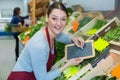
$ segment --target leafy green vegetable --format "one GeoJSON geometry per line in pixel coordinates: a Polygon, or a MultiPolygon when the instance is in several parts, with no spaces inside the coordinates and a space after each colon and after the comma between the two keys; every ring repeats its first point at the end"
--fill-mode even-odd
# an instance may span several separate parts
{"type": "Polygon", "coordinates": [[[105,20],[99,20],[97,19],[92,29],[87,31],[86,33],[92,35],[96,33],[99,29],[107,23],[107,21],[105,20]]]}
{"type": "Polygon", "coordinates": [[[65,44],[60,42],[56,42],[57,55],[55,62],[55,63],[62,59],[64,56],[65,44]]]}
{"type": "Polygon", "coordinates": [[[64,70],[63,74],[65,75],[66,79],[67,79],[76,74],[79,70],[77,67],[73,66],[71,67],[70,67],[64,70]]]}
{"type": "Polygon", "coordinates": [[[109,78],[107,79],[109,80],[116,80],[116,77],[114,76],[109,78]]]}
{"type": "Polygon", "coordinates": [[[67,9],[66,7],[69,17],[73,12],[73,10],[69,7],[67,9]]]}
{"type": "Polygon", "coordinates": [[[117,28],[112,29],[106,33],[104,37],[102,38],[108,41],[112,40],[117,41],[119,41],[120,39],[120,26],[115,27],[117,28]]]}

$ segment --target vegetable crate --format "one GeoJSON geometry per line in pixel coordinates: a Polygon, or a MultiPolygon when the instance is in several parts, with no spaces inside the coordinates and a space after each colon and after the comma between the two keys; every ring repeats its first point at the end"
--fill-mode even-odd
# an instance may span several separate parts
{"type": "MultiPolygon", "coordinates": [[[[104,59],[103,59],[99,62],[95,68],[94,68],[87,74],[81,78],[79,79],[82,80],[89,80],[94,77],[96,76],[103,75],[107,75],[109,77],[114,76],[116,76],[111,74],[112,70],[114,70],[116,66],[120,65],[120,43],[118,42],[111,41],[110,44],[110,48],[111,48],[109,52],[111,54],[109,56],[104,59]]],[[[116,80],[119,80],[120,78],[118,79],[116,80]]]]}
{"type": "MultiPolygon", "coordinates": [[[[76,31],[78,31],[83,27],[94,19],[96,17],[92,17],[90,16],[86,13],[80,13],[79,14],[80,15],[76,18],[74,17],[74,15],[77,14],[79,13],[77,13],[74,13],[69,19],[70,22],[68,24],[63,31],[64,32],[70,34],[74,34],[70,32],[74,26],[74,22],[77,21],[79,23],[78,30],[76,31]],[[80,29],[79,28],[80,25],[80,29]],[[90,20],[90,21],[89,22],[89,20],[90,20]]],[[[76,33],[75,31],[74,33],[76,33]]]]}
{"type": "Polygon", "coordinates": [[[68,33],[70,29],[71,29],[74,21],[77,20],[78,20],[78,16],[80,16],[80,13],[74,13],[73,11],[73,13],[68,19],[67,25],[65,27],[63,31],[64,33],[68,33]]]}
{"type": "MultiPolygon", "coordinates": [[[[87,62],[85,60],[82,63],[80,63],[80,66],[81,64],[85,64],[85,65],[82,65],[82,68],[80,68],[78,72],[73,75],[73,76],[69,77],[69,79],[64,79],[64,80],[77,80],[78,78],[82,78],[85,74],[89,73],[89,71],[91,71],[94,68],[94,66],[96,66],[99,62],[101,59],[106,58],[106,56],[108,55],[108,52],[110,52],[108,51],[109,50],[109,48],[105,49],[105,51],[103,51],[102,53],[100,53],[99,58],[96,59],[94,60],[94,58],[91,60],[90,64],[89,62],[87,62]],[[84,62],[85,61],[85,62],[84,62]]],[[[62,59],[54,65],[52,66],[52,69],[51,70],[57,69],[56,68],[58,68],[65,63],[65,58],[62,59]]],[[[90,60],[89,61],[90,61],[90,60]]]]}
{"type": "Polygon", "coordinates": [[[91,18],[99,17],[98,18],[98,19],[103,20],[104,19],[104,15],[100,12],[98,11],[94,12],[96,11],[93,12],[93,11],[85,13],[80,13],[82,17],[79,18],[81,18],[87,16],[91,18]]]}
{"type": "Polygon", "coordinates": [[[101,28],[93,35],[88,38],[89,39],[87,40],[92,39],[100,37],[103,37],[108,31],[113,29],[120,25],[120,22],[118,18],[116,17],[115,17],[111,20],[105,25],[101,28]]]}
{"type": "Polygon", "coordinates": [[[88,12],[88,15],[94,18],[97,17],[99,18],[97,19],[103,20],[104,18],[104,16],[101,12],[97,11],[95,12],[91,11],[93,12],[88,12]]]}
{"type": "Polygon", "coordinates": [[[96,35],[101,37],[105,35],[109,30],[116,28],[117,25],[119,25],[119,21],[120,22],[118,18],[116,17],[115,16],[112,20],[99,30],[96,34],[96,35]]]}
{"type": "Polygon", "coordinates": [[[92,30],[93,28],[95,32],[93,33],[94,35],[96,31],[97,33],[97,30],[105,25],[108,21],[106,20],[101,20],[97,17],[96,17],[92,20],[78,31],[77,32],[73,34],[73,36],[77,36],[84,35],[90,37],[92,34],[90,35],[91,34],[86,34],[86,32],[92,30]],[[104,23],[103,24],[103,22],[104,22],[104,23]]]}

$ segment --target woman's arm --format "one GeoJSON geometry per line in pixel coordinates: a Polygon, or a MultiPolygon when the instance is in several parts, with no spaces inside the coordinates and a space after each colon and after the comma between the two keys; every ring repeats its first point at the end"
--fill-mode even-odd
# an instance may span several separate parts
{"type": "Polygon", "coordinates": [[[67,44],[72,43],[72,39],[71,41],[72,37],[72,35],[70,35],[66,34],[62,32],[60,34],[56,36],[56,40],[63,43],[67,44]]]}
{"type": "Polygon", "coordinates": [[[22,18],[24,19],[29,18],[28,14],[27,16],[23,16],[22,18]]]}

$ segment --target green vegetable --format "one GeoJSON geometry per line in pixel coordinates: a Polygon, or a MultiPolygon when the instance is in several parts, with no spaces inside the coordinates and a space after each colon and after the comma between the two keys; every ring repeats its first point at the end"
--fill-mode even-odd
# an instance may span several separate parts
{"type": "Polygon", "coordinates": [[[47,17],[43,16],[41,17],[40,18],[41,23],[42,22],[46,22],[46,18],[47,17]]]}
{"type": "Polygon", "coordinates": [[[97,30],[101,28],[101,27],[107,23],[107,21],[105,20],[97,20],[93,28],[93,29],[97,29],[97,30]]]}
{"type": "Polygon", "coordinates": [[[108,41],[112,40],[117,41],[119,41],[120,39],[120,26],[117,26],[117,27],[108,31],[103,38],[104,39],[108,41]]]}
{"type": "Polygon", "coordinates": [[[64,44],[60,42],[56,42],[57,55],[55,62],[55,63],[62,59],[64,56],[64,54],[65,44],[64,44]]]}
{"type": "Polygon", "coordinates": [[[106,80],[107,76],[106,75],[102,75],[96,80],[106,80]]]}
{"type": "Polygon", "coordinates": [[[67,9],[66,7],[69,17],[73,12],[73,10],[69,7],[67,9]]]}
{"type": "Polygon", "coordinates": [[[79,70],[77,67],[73,66],[71,67],[70,67],[64,70],[63,73],[65,75],[66,79],[67,79],[76,74],[79,70]]]}
{"type": "Polygon", "coordinates": [[[61,73],[61,76],[56,78],[55,80],[67,80],[65,77],[63,73],[61,73]]]}
{"type": "Polygon", "coordinates": [[[99,29],[107,23],[107,21],[105,20],[96,20],[96,21],[92,29],[86,32],[86,33],[91,35],[96,33],[99,29]]]}
{"type": "Polygon", "coordinates": [[[116,77],[114,76],[109,78],[107,79],[109,80],[116,80],[116,77]]]}
{"type": "Polygon", "coordinates": [[[12,31],[12,27],[19,27],[19,25],[10,23],[7,23],[5,27],[5,31],[9,34],[7,35],[11,35],[12,31]]]}
{"type": "Polygon", "coordinates": [[[91,80],[96,80],[100,78],[100,76],[96,76],[90,79],[91,80]]]}
{"type": "Polygon", "coordinates": [[[90,79],[91,80],[106,80],[107,78],[107,76],[105,75],[100,75],[96,76],[90,79]]]}
{"type": "Polygon", "coordinates": [[[100,37],[99,36],[98,41],[97,39],[94,43],[94,46],[97,51],[102,52],[108,45],[109,47],[109,42],[105,40],[100,37]]]}

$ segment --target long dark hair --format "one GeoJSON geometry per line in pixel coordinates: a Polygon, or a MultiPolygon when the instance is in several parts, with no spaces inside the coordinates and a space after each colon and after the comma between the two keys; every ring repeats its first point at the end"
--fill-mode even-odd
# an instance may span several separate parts
{"type": "Polygon", "coordinates": [[[17,7],[15,8],[14,8],[13,12],[13,16],[17,16],[18,15],[19,16],[20,9],[21,8],[17,7]]]}
{"type": "Polygon", "coordinates": [[[56,2],[52,3],[52,4],[48,6],[47,14],[48,18],[53,9],[58,9],[63,10],[66,14],[68,18],[68,14],[66,9],[64,5],[60,2],[56,2]]]}

